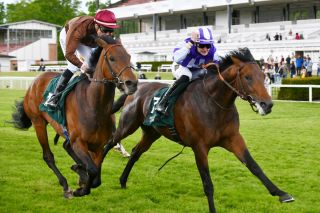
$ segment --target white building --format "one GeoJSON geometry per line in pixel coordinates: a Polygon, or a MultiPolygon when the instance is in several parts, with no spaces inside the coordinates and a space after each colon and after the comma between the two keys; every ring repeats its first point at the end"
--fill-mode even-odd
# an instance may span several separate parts
{"type": "Polygon", "coordinates": [[[137,28],[136,33],[126,34],[121,34],[120,37],[128,51],[136,61],[142,61],[147,58],[172,60],[172,53],[174,46],[185,38],[189,36],[194,29],[199,26],[206,26],[212,29],[216,40],[215,44],[221,56],[232,50],[242,47],[248,47],[251,51],[256,59],[266,58],[271,55],[280,57],[295,54],[309,55],[315,61],[319,60],[320,54],[320,0],[274,0],[159,0],[155,1],[147,0],[123,0],[108,9],[113,10],[121,25],[121,20],[129,20],[136,23],[137,28]],[[305,38],[302,40],[294,40],[295,33],[302,34],[305,38]],[[281,34],[282,40],[273,40],[276,33],[281,34]],[[266,33],[270,35],[271,41],[266,40],[266,33]],[[142,52],[150,52],[154,54],[143,55],[142,52]],[[291,31],[293,35],[288,34],[291,31]]]}
{"type": "Polygon", "coordinates": [[[16,57],[10,60],[10,70],[27,71],[30,65],[40,61],[41,57],[45,61],[57,61],[57,30],[62,27],[54,24],[53,24],[35,20],[28,20],[19,22],[4,24],[0,25],[0,54],[16,57]]]}

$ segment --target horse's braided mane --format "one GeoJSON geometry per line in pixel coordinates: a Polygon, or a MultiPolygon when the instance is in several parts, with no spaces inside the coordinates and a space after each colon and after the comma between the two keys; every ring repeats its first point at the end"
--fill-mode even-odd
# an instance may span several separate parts
{"type": "MultiPolygon", "coordinates": [[[[103,48],[100,46],[98,46],[91,54],[89,61],[89,67],[94,68],[95,68],[98,61],[103,48]]],[[[98,37],[103,40],[109,44],[115,44],[116,42],[116,40],[112,37],[107,35],[103,35],[103,36],[98,37]]]]}
{"type": "Polygon", "coordinates": [[[229,53],[224,57],[220,57],[219,63],[219,67],[221,72],[226,69],[233,64],[232,58],[230,57],[234,57],[238,59],[243,62],[255,62],[255,61],[249,49],[247,48],[240,48],[240,49],[232,51],[229,53]]]}

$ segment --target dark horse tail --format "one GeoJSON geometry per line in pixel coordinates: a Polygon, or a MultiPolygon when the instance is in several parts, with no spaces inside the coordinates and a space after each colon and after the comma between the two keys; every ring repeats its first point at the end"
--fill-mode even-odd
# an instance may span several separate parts
{"type": "Polygon", "coordinates": [[[26,114],[23,105],[24,100],[20,101],[16,101],[15,104],[15,110],[12,115],[12,121],[9,123],[13,123],[15,128],[22,129],[22,130],[26,130],[31,127],[32,124],[30,119],[26,114]]]}
{"type": "Polygon", "coordinates": [[[112,109],[112,113],[110,114],[113,114],[119,111],[120,109],[124,104],[127,97],[127,95],[126,94],[122,94],[113,104],[112,109]]]}

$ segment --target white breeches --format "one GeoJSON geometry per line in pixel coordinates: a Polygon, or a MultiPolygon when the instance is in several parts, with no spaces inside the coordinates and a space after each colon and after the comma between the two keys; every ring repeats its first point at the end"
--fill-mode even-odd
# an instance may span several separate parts
{"type": "MultiPolygon", "coordinates": [[[[95,48],[93,48],[83,45],[79,43],[77,48],[75,54],[80,60],[88,65],[89,63],[90,56],[92,52],[95,48]]],[[[66,49],[66,33],[65,28],[63,28],[60,33],[60,45],[64,55],[65,55],[66,49]]],[[[79,70],[79,68],[67,60],[67,69],[68,69],[73,73],[79,70]]]]}

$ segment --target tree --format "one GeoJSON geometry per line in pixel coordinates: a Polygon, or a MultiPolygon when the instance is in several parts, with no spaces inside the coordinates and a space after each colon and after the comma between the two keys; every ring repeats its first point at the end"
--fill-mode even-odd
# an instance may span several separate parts
{"type": "Polygon", "coordinates": [[[21,0],[20,2],[13,4],[7,4],[7,11],[6,18],[8,23],[13,22],[29,20],[35,19],[36,20],[47,22],[63,26],[67,20],[79,15],[80,13],[79,8],[80,4],[80,0],[49,0],[51,1],[43,0],[21,0]]]}
{"type": "Polygon", "coordinates": [[[5,20],[5,7],[3,2],[0,2],[0,24],[3,24],[5,20]]]}

